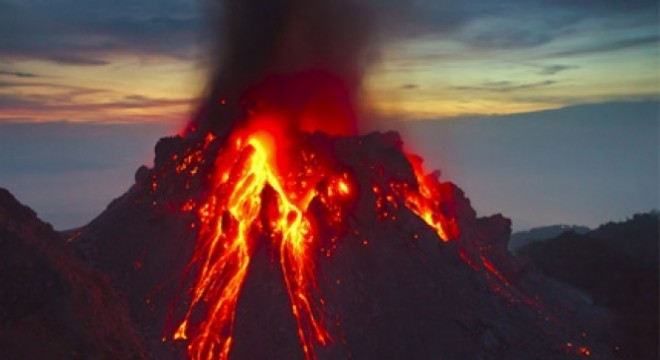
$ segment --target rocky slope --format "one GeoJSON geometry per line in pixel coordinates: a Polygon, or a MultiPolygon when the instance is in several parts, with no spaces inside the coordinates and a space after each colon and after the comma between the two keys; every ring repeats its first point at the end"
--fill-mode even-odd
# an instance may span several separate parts
{"type": "MultiPolygon", "coordinates": [[[[327,303],[326,319],[335,344],[315,349],[320,359],[364,358],[459,359],[561,359],[591,355],[597,358],[610,358],[610,348],[598,333],[599,319],[608,316],[599,309],[595,309],[574,291],[537,277],[526,275],[524,264],[511,257],[506,249],[511,223],[500,215],[479,219],[460,189],[449,183],[439,183],[445,195],[452,199],[451,210],[460,224],[461,236],[458,241],[446,243],[415,214],[403,206],[387,205],[388,218],[379,218],[375,205],[374,185],[387,189],[392,178],[415,182],[411,165],[403,154],[401,141],[396,133],[376,133],[360,137],[336,137],[315,133],[305,137],[305,144],[331,159],[356,181],[359,195],[348,217],[349,232],[321,240],[333,246],[332,256],[317,254],[319,287],[327,303]]],[[[129,304],[131,316],[147,348],[149,358],[172,359],[185,357],[185,341],[172,341],[173,324],[187,305],[189,284],[183,275],[195,245],[194,214],[179,211],[186,199],[199,198],[204,190],[204,180],[211,168],[211,162],[203,162],[193,172],[174,170],[198,142],[188,138],[173,137],[161,140],[157,147],[154,169],[142,168],[136,173],[136,183],[130,191],[110,204],[105,212],[83,229],[72,243],[96,269],[107,275],[129,304]]],[[[239,359],[276,358],[294,359],[303,357],[281,272],[274,262],[272,245],[265,241],[257,243],[238,305],[231,357],[239,359]]],[[[217,139],[206,148],[206,154],[217,151],[224,139],[217,139]]]]}
{"type": "Polygon", "coordinates": [[[610,308],[615,315],[608,326],[619,331],[616,337],[621,358],[654,359],[658,358],[658,240],[660,225],[658,213],[636,214],[625,222],[605,224],[590,232],[583,234],[567,232],[556,237],[532,244],[522,249],[521,255],[529,259],[543,274],[574,286],[584,292],[597,304],[610,308]]]}
{"type": "Polygon", "coordinates": [[[22,205],[5,189],[0,189],[0,285],[0,354],[3,359],[36,359],[45,357],[55,359],[95,358],[99,359],[138,358],[146,354],[140,338],[135,332],[124,301],[110,285],[106,277],[79,260],[51,226],[40,221],[32,210],[22,205]]]}

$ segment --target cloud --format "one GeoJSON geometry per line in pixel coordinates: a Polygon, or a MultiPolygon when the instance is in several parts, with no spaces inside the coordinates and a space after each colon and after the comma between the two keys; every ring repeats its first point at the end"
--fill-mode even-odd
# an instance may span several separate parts
{"type": "MultiPolygon", "coordinates": [[[[607,0],[502,0],[498,1],[484,0],[464,1],[460,2],[445,0],[418,0],[410,2],[400,2],[408,5],[390,6],[390,10],[384,10],[385,18],[383,29],[390,39],[408,39],[415,36],[430,37],[462,43],[474,48],[495,49],[524,49],[538,47],[584,31],[590,31],[594,27],[604,30],[611,30],[614,24],[626,24],[627,30],[638,27],[650,26],[657,27],[657,19],[658,5],[657,0],[633,0],[629,1],[607,0]]],[[[388,4],[392,1],[384,1],[388,4]]]]}
{"type": "Polygon", "coordinates": [[[52,54],[44,54],[44,59],[57,63],[65,65],[82,66],[100,66],[107,65],[111,63],[109,60],[104,60],[96,58],[86,57],[83,55],[67,55],[56,53],[52,54]]]}
{"type": "Polygon", "coordinates": [[[171,120],[185,116],[189,105],[193,104],[197,100],[188,98],[156,98],[133,94],[120,94],[110,90],[55,84],[39,81],[0,81],[0,121],[4,121],[19,117],[35,120],[51,120],[61,117],[68,117],[75,120],[95,121],[122,120],[132,121],[153,120],[171,120]]]}
{"type": "Polygon", "coordinates": [[[569,50],[554,53],[549,56],[554,57],[566,57],[580,55],[584,55],[608,52],[617,51],[640,47],[653,46],[657,47],[660,42],[660,36],[656,35],[648,36],[613,41],[569,50]]]}
{"type": "Polygon", "coordinates": [[[60,84],[47,82],[38,80],[22,81],[6,80],[4,81],[0,80],[0,90],[15,88],[25,88],[29,87],[36,88],[48,88],[51,90],[66,90],[71,92],[66,95],[73,95],[78,92],[93,93],[107,91],[105,90],[82,87],[73,85],[60,84]]]}
{"type": "Polygon", "coordinates": [[[27,103],[33,103],[33,105],[38,107],[43,103],[57,103],[61,104],[68,103],[73,103],[81,96],[106,93],[111,94],[112,92],[108,90],[83,87],[73,85],[59,84],[42,81],[0,81],[0,103],[10,103],[14,102],[27,103]],[[33,91],[19,91],[22,89],[28,89],[33,91]],[[44,89],[47,90],[46,94],[42,93],[44,89]]]}
{"type": "Polygon", "coordinates": [[[380,10],[379,15],[381,24],[380,29],[388,38],[423,36],[438,34],[444,35],[453,33],[469,22],[476,15],[463,4],[447,0],[388,1],[371,0],[380,10]]]}
{"type": "Polygon", "coordinates": [[[410,83],[411,84],[405,84],[400,87],[401,89],[406,90],[413,90],[419,88],[419,86],[418,84],[414,84],[410,83]]]}
{"type": "Polygon", "coordinates": [[[70,111],[84,111],[89,113],[121,109],[143,109],[160,108],[185,105],[192,103],[194,99],[171,99],[151,98],[140,96],[127,96],[117,101],[76,103],[74,99],[79,96],[90,94],[97,92],[106,92],[103,90],[82,89],[78,91],[74,90],[58,94],[40,95],[35,94],[27,95],[0,95],[0,110],[12,108],[24,108],[31,111],[53,112],[70,111]]]}
{"type": "Polygon", "coordinates": [[[41,104],[30,99],[15,95],[2,95],[0,98],[0,110],[4,110],[12,108],[26,108],[34,106],[38,106],[41,104]]]}
{"type": "Polygon", "coordinates": [[[555,75],[559,73],[567,70],[578,69],[579,67],[580,66],[570,65],[529,65],[538,68],[538,72],[536,72],[540,75],[555,75]]]}
{"type": "Polygon", "coordinates": [[[543,28],[543,26],[536,28],[531,28],[525,25],[507,26],[498,27],[492,26],[488,26],[467,35],[463,37],[463,41],[468,44],[475,47],[484,48],[511,49],[518,48],[527,48],[534,47],[548,43],[555,39],[559,35],[557,31],[543,28]]]}
{"type": "Polygon", "coordinates": [[[625,14],[642,10],[645,11],[656,9],[658,9],[658,4],[657,0],[628,0],[624,1],[618,0],[582,0],[578,1],[572,0],[544,0],[540,2],[553,6],[559,6],[574,10],[582,10],[582,11],[594,14],[612,13],[621,14],[625,14]]]}
{"type": "Polygon", "coordinates": [[[525,90],[534,88],[550,86],[557,82],[552,80],[541,81],[542,82],[527,83],[521,84],[509,81],[486,82],[480,86],[460,86],[452,87],[453,90],[466,91],[496,92],[502,93],[507,92],[512,92],[520,90],[525,90]]]}
{"type": "Polygon", "coordinates": [[[0,75],[4,75],[13,77],[26,78],[33,78],[38,76],[36,75],[31,73],[23,72],[0,70],[0,75]]]}
{"type": "Polygon", "coordinates": [[[194,1],[164,0],[160,1],[124,1],[92,0],[83,2],[70,0],[54,0],[46,2],[31,0],[18,1],[0,0],[0,57],[14,61],[30,59],[38,59],[66,65],[85,65],[90,66],[107,65],[115,55],[162,56],[190,60],[199,41],[198,35],[202,26],[201,15],[194,1]]]}
{"type": "MultiPolygon", "coordinates": [[[[187,61],[197,58],[205,42],[202,34],[210,34],[204,21],[204,11],[208,12],[213,1],[199,1],[167,0],[113,1],[109,0],[52,0],[48,1],[30,0],[0,0],[0,57],[11,61],[37,59],[68,65],[98,66],[107,64],[117,55],[166,57],[187,61]]],[[[625,16],[637,26],[657,25],[657,0],[583,0],[579,1],[559,0],[476,0],[472,1],[428,0],[401,1],[397,0],[359,0],[374,8],[374,17],[381,18],[379,28],[382,41],[386,42],[419,37],[440,37],[478,48],[501,48],[508,49],[536,47],[554,41],[574,30],[574,25],[588,19],[605,24],[625,16]]]]}

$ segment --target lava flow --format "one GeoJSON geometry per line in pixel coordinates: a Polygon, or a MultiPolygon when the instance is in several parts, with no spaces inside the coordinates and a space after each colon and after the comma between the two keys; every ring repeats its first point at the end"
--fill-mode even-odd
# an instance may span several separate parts
{"type": "Polygon", "coordinates": [[[316,291],[314,264],[316,238],[308,208],[311,201],[318,198],[330,210],[335,212],[330,221],[340,221],[342,205],[350,195],[351,187],[345,174],[334,174],[325,169],[319,169],[320,164],[313,153],[304,153],[300,163],[301,169],[298,173],[282,175],[277,164],[277,144],[272,133],[252,127],[234,135],[216,159],[209,195],[198,208],[200,228],[195,252],[190,265],[199,267],[190,306],[173,338],[177,340],[189,339],[188,354],[193,359],[227,358],[232,345],[232,332],[237,300],[246,276],[251,257],[251,242],[264,233],[279,249],[280,261],[291,303],[291,308],[298,325],[298,333],[306,358],[312,358],[314,342],[325,345],[332,340],[323,324],[321,311],[313,296],[316,291]],[[198,324],[191,326],[193,309],[201,305],[207,308],[205,318],[198,324]]]}

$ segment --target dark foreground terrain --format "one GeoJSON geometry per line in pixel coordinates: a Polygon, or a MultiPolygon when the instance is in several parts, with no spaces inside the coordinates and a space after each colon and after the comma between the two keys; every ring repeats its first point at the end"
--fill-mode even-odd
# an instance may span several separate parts
{"type": "Polygon", "coordinates": [[[658,256],[659,251],[658,243],[660,215],[656,212],[642,214],[637,214],[627,221],[616,223],[608,223],[588,232],[567,231],[555,237],[537,241],[524,247],[520,251],[521,256],[528,258],[543,274],[574,286],[587,294],[595,304],[611,309],[615,316],[611,326],[620,330],[620,335],[623,341],[620,347],[623,359],[658,359],[658,283],[659,279],[658,256]]]}

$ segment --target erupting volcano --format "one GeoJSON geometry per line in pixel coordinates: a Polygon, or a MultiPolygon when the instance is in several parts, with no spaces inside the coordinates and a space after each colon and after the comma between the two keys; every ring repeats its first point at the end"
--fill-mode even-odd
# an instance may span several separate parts
{"type": "Polygon", "coordinates": [[[153,168],[139,168],[134,186],[88,225],[70,233],[67,242],[92,268],[107,277],[126,302],[126,322],[135,328],[137,340],[123,341],[119,333],[106,342],[119,353],[151,359],[382,359],[562,359],[574,357],[608,357],[595,312],[578,294],[529,271],[506,251],[511,221],[499,215],[479,219],[460,188],[423,169],[421,158],[408,151],[396,132],[357,135],[356,93],[363,64],[366,34],[359,32],[362,9],[355,1],[227,1],[227,40],[222,42],[223,58],[200,109],[181,134],[159,141],[153,168]],[[337,25],[333,17],[339,8],[347,16],[337,25]]]}
{"type": "MultiPolygon", "coordinates": [[[[193,359],[227,358],[232,342],[232,331],[237,301],[251,261],[254,241],[271,241],[275,247],[298,328],[297,332],[306,358],[314,358],[314,344],[326,345],[333,340],[323,322],[323,295],[318,293],[315,265],[318,256],[331,256],[335,238],[351,230],[347,216],[357,197],[354,176],[348,169],[304,142],[305,134],[298,130],[291,117],[263,115],[256,111],[246,121],[245,126],[232,131],[214,156],[206,153],[216,136],[210,132],[205,136],[195,152],[185,155],[181,161],[176,153],[172,158],[177,173],[187,172],[188,176],[195,176],[203,160],[215,158],[203,199],[187,198],[181,207],[182,211],[194,211],[199,218],[190,227],[199,231],[195,251],[188,269],[196,268],[191,305],[174,336],[174,340],[190,340],[189,355],[193,359]],[[203,304],[207,308],[205,318],[189,330],[192,311],[203,304]]],[[[435,230],[442,241],[456,240],[459,235],[451,193],[424,176],[418,159],[410,156],[414,164],[415,182],[392,179],[384,189],[378,184],[372,185],[374,199],[373,210],[381,221],[396,221],[393,210],[401,206],[410,209],[435,230]]],[[[157,189],[157,180],[152,185],[157,189]]]]}
{"type": "MultiPolygon", "coordinates": [[[[514,284],[522,274],[522,267],[505,250],[510,223],[500,216],[479,220],[458,187],[424,171],[421,158],[404,150],[403,144],[396,133],[355,136],[340,130],[331,136],[327,131],[352,128],[338,123],[354,121],[350,111],[328,111],[338,116],[331,130],[308,132],[312,124],[328,124],[309,116],[330,109],[344,108],[347,103],[333,91],[315,93],[296,106],[282,107],[253,97],[264,91],[251,91],[236,108],[241,109],[232,126],[218,130],[193,123],[181,136],[160,140],[154,169],[140,168],[134,188],[71,241],[98,261],[104,270],[119,277],[138,307],[146,311],[139,316],[147,334],[164,328],[160,341],[151,344],[152,356],[167,357],[184,352],[189,359],[264,358],[377,358],[389,353],[421,359],[447,351],[451,358],[475,355],[469,344],[493,341],[489,353],[528,357],[540,351],[546,357],[591,356],[594,346],[583,329],[562,323],[558,314],[565,310],[550,309],[540,302],[532,282],[525,291],[514,284]],[[473,317],[488,330],[475,336],[457,328],[451,315],[463,305],[472,310],[459,311],[466,322],[473,317]],[[118,252],[115,237],[131,239],[122,253],[138,258],[132,263],[120,265],[106,253],[118,252]],[[509,336],[498,331],[516,332],[516,345],[499,343],[509,336]],[[107,226],[126,222],[126,230],[112,231],[107,226]],[[457,337],[460,345],[451,345],[457,337]]],[[[590,326],[588,321],[572,319],[572,323],[590,326]]],[[[230,106],[223,98],[220,105],[230,106]]]]}

